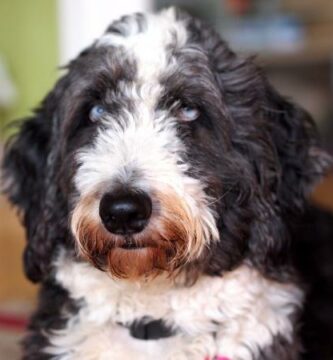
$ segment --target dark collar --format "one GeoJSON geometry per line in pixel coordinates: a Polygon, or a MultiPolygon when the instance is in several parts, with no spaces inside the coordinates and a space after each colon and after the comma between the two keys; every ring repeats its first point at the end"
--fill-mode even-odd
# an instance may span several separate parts
{"type": "Polygon", "coordinates": [[[145,317],[140,319],[136,320],[128,326],[131,336],[138,339],[143,340],[155,340],[170,337],[176,334],[175,330],[170,327],[166,325],[164,321],[160,319],[158,320],[152,320],[149,318],[145,317]]]}

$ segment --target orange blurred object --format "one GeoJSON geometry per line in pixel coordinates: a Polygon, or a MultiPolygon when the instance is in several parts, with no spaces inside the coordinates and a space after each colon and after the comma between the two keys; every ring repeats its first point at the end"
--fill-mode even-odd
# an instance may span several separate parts
{"type": "Polygon", "coordinates": [[[226,5],[229,11],[237,15],[243,15],[251,10],[252,0],[226,0],[226,5]]]}

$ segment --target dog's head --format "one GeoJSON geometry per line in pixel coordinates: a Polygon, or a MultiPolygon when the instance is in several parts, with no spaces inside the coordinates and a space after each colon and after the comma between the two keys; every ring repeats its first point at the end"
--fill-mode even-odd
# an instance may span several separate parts
{"type": "Polygon", "coordinates": [[[250,60],[243,60],[236,56],[211,28],[183,13],[171,9],[155,15],[134,14],[112,24],[103,36],[70,63],[67,74],[61,78],[32,118],[23,123],[18,134],[8,145],[4,159],[5,189],[11,201],[21,209],[28,238],[25,260],[27,275],[37,282],[48,272],[52,256],[58,246],[76,247],[80,255],[98,268],[119,277],[134,278],[166,271],[172,274],[178,269],[194,269],[211,273],[220,273],[233,267],[245,258],[267,270],[285,265],[285,245],[288,240],[288,224],[293,214],[302,209],[306,194],[330,163],[330,159],[318,146],[313,123],[306,112],[284,99],[270,86],[261,72],[250,60]]]}

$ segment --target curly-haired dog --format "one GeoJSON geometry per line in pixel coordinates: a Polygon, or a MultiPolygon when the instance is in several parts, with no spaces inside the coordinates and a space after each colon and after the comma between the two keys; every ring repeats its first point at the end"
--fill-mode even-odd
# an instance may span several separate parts
{"type": "MultiPolygon", "coordinates": [[[[179,11],[170,8],[155,15],[134,14],[113,23],[102,37],[70,63],[68,70],[32,117],[23,122],[17,136],[8,144],[4,160],[5,190],[9,198],[21,211],[28,239],[24,260],[26,274],[33,282],[41,282],[40,301],[24,342],[24,359],[168,359],[293,360],[301,358],[331,359],[332,351],[329,339],[332,332],[327,314],[329,307],[317,293],[309,292],[309,300],[305,300],[305,287],[297,269],[303,269],[306,281],[313,279],[321,262],[311,257],[312,240],[300,232],[316,237],[316,250],[321,240],[315,226],[325,218],[316,210],[306,212],[306,195],[331,163],[330,157],[319,147],[313,122],[307,113],[278,94],[251,60],[243,60],[236,56],[210,27],[179,11]],[[304,215],[309,221],[307,227],[301,226],[304,215]],[[302,311],[304,302],[309,310],[302,311]]],[[[327,279],[324,273],[320,279],[322,286],[327,279]]]]}

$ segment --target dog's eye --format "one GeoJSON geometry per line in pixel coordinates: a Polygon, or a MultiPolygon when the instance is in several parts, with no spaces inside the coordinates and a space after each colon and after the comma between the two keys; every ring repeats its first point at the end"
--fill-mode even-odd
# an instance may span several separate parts
{"type": "Polygon", "coordinates": [[[196,108],[191,106],[183,105],[179,110],[178,115],[181,121],[188,122],[196,120],[200,116],[200,112],[199,109],[196,108]]]}
{"type": "Polygon", "coordinates": [[[101,120],[104,115],[105,115],[106,111],[104,107],[100,105],[96,105],[92,107],[89,114],[89,117],[92,122],[96,122],[101,120]]]}

